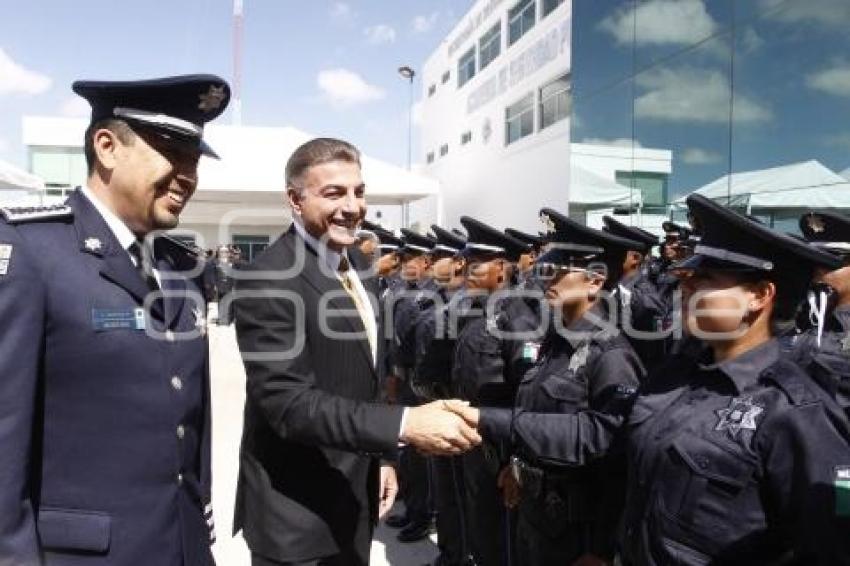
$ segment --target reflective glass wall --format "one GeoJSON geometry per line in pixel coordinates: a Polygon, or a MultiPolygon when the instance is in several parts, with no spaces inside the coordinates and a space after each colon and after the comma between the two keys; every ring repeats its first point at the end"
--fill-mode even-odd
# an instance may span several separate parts
{"type": "MultiPolygon", "coordinates": [[[[617,145],[629,151],[646,147],[672,150],[671,174],[659,177],[632,171],[617,172],[617,182],[642,192],[643,212],[663,212],[672,208],[664,207],[696,189],[755,215],[774,226],[794,231],[797,217],[810,206],[846,207],[850,213],[850,46],[850,2],[846,0],[634,0],[615,1],[575,0],[573,6],[572,141],[617,145]]],[[[685,214],[674,206],[672,215],[680,219],[685,214]]]]}

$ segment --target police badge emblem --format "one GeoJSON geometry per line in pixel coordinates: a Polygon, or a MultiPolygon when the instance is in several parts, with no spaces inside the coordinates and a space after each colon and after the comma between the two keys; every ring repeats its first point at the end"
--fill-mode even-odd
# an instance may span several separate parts
{"type": "Polygon", "coordinates": [[[551,234],[556,232],[556,227],[555,223],[551,217],[544,212],[539,215],[540,221],[545,225],[547,234],[551,234]]]}
{"type": "Polygon", "coordinates": [[[199,95],[200,102],[198,106],[199,109],[205,112],[216,110],[220,107],[225,97],[224,86],[218,86],[211,85],[207,93],[199,95]]]}
{"type": "Polygon", "coordinates": [[[101,240],[95,237],[88,237],[84,242],[84,246],[87,251],[94,252],[99,252],[102,248],[102,244],[101,240]]]}
{"type": "Polygon", "coordinates": [[[730,434],[734,439],[741,430],[750,430],[755,431],[757,427],[756,418],[764,411],[764,407],[754,403],[752,397],[740,398],[736,397],[731,399],[729,405],[725,408],[715,411],[718,417],[718,422],[715,428],[716,431],[728,430],[730,434]]]}

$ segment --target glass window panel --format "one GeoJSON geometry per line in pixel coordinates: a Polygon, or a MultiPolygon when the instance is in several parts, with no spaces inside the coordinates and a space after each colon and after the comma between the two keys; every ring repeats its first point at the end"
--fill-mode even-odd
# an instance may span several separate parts
{"type": "Polygon", "coordinates": [[[486,33],[482,37],[479,42],[480,62],[480,69],[483,69],[500,54],[501,40],[501,22],[499,22],[486,33]]]}
{"type": "Polygon", "coordinates": [[[564,0],[543,0],[542,13],[543,17],[544,17],[551,13],[555,9],[562,4],[563,4],[564,0]]]}
{"type": "Polygon", "coordinates": [[[475,52],[475,47],[471,47],[460,59],[458,65],[458,86],[461,87],[473,77],[476,73],[475,52]]]}
{"type": "Polygon", "coordinates": [[[509,10],[508,18],[509,20],[509,33],[508,44],[512,45],[517,41],[534,26],[536,17],[536,7],[535,0],[520,0],[514,7],[509,10]]]}

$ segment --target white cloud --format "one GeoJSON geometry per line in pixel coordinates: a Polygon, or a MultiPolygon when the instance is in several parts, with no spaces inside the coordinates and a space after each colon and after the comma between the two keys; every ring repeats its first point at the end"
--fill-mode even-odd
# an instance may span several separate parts
{"type": "Polygon", "coordinates": [[[375,45],[387,44],[395,42],[397,33],[393,27],[385,24],[380,24],[369,27],[364,30],[368,43],[375,45]]]}
{"type": "Polygon", "coordinates": [[[806,83],[809,88],[836,96],[841,96],[850,97],[850,64],[842,63],[830,68],[823,69],[814,73],[810,74],[806,77],[806,83]]]}
{"type": "Polygon", "coordinates": [[[385,92],[378,87],[367,83],[359,74],[346,69],[338,68],[320,71],[317,77],[317,84],[325,100],[335,108],[345,108],[385,98],[385,92]]]}
{"type": "Polygon", "coordinates": [[[9,149],[10,145],[8,141],[4,138],[0,137],[0,154],[5,153],[9,149]]]}
{"type": "Polygon", "coordinates": [[[638,140],[634,140],[634,146],[632,138],[618,138],[614,139],[592,138],[583,138],[580,143],[588,144],[592,145],[611,146],[625,148],[641,148],[644,146],[638,140]]]}
{"type": "Polygon", "coordinates": [[[81,97],[77,96],[69,97],[62,103],[60,109],[60,115],[68,117],[88,117],[91,112],[91,108],[88,102],[81,97]]]}
{"type": "MultiPolygon", "coordinates": [[[[727,76],[718,70],[702,69],[684,67],[677,69],[658,69],[639,75],[636,80],[639,87],[646,91],[635,100],[635,115],[641,118],[675,122],[719,123],[728,122],[730,110],[730,86],[727,76]]],[[[736,93],[734,101],[734,121],[739,122],[755,122],[768,120],[772,117],[771,110],[752,98],[736,93]]]]}
{"type": "Polygon", "coordinates": [[[682,151],[681,158],[682,162],[693,165],[704,165],[718,163],[722,161],[722,157],[719,153],[698,148],[687,148],[682,151]]]}
{"type": "Polygon", "coordinates": [[[432,30],[440,16],[439,10],[426,15],[419,15],[415,16],[412,22],[412,27],[415,33],[426,33],[432,30]]]}
{"type": "Polygon", "coordinates": [[[334,2],[331,7],[330,11],[330,15],[332,19],[339,20],[343,20],[347,19],[353,15],[350,5],[344,2],[334,2]]]}
{"type": "Polygon", "coordinates": [[[28,69],[17,63],[0,47],[0,95],[7,94],[15,94],[36,95],[41,94],[48,90],[51,86],[52,80],[45,75],[28,69]]]}
{"type": "Polygon", "coordinates": [[[825,26],[844,27],[850,24],[850,4],[845,0],[760,0],[759,7],[762,13],[772,20],[787,23],[812,23],[825,26]]]}
{"type": "Polygon", "coordinates": [[[622,45],[631,45],[634,40],[638,45],[665,44],[687,45],[692,44],[697,40],[711,36],[717,31],[718,25],[708,12],[702,0],[649,0],[640,4],[636,9],[620,8],[600,22],[600,28],[608,32],[622,45]]]}

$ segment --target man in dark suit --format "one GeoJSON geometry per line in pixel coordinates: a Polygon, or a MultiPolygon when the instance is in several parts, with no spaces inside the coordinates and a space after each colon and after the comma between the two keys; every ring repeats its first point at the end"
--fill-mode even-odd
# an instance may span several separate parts
{"type": "Polygon", "coordinates": [[[228,84],[216,76],[198,75],[138,82],[76,82],[73,89],[92,104],[92,120],[84,139],[89,172],[87,186],[75,191],[64,206],[1,210],[0,219],[0,391],[0,566],[134,565],[180,566],[211,565],[212,512],[210,505],[210,408],[204,304],[199,285],[202,266],[189,249],[156,232],[176,227],[179,215],[196,188],[199,155],[212,152],[201,139],[203,124],[221,114],[229,98],[228,84]]]}
{"type": "Polygon", "coordinates": [[[235,307],[236,331],[247,374],[247,395],[234,528],[243,531],[255,565],[301,564],[358,566],[368,564],[371,536],[376,519],[389,509],[397,489],[393,467],[379,463],[382,457],[394,454],[400,442],[430,453],[460,453],[481,441],[474,431],[438,404],[409,408],[378,403],[379,387],[375,361],[381,359],[379,329],[376,322],[377,280],[371,273],[356,271],[363,266],[363,256],[356,250],[357,230],[367,211],[358,150],[345,141],[317,138],[296,149],[286,167],[287,192],[294,219],[293,226],[238,276],[235,307]]]}

